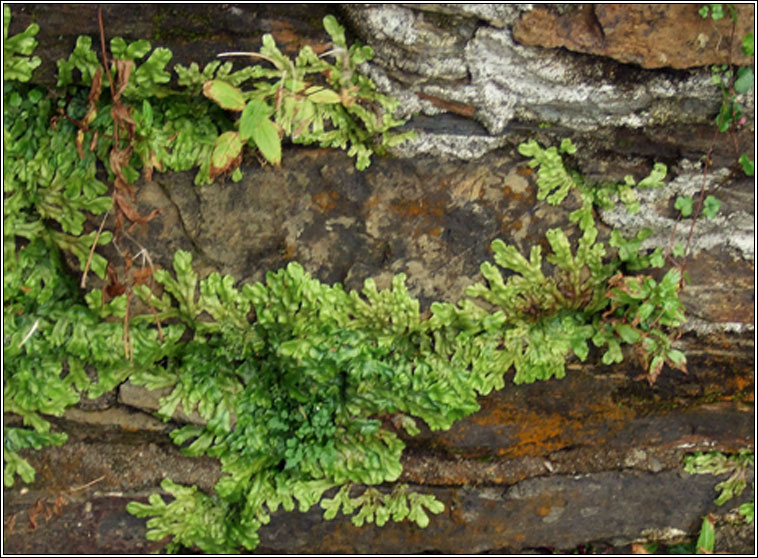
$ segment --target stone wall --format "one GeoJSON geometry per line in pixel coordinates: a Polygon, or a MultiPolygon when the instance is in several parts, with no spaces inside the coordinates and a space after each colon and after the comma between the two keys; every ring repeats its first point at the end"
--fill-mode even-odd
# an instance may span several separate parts
{"type": "MultiPolygon", "coordinates": [[[[362,69],[384,90],[401,99],[402,109],[420,136],[360,173],[342,152],[292,147],[285,150],[281,169],[245,163],[243,180],[195,187],[192,173],[155,174],[152,181],[139,183],[136,203],[143,214],[160,207],[160,217],[135,229],[134,236],[167,268],[177,248],[193,251],[200,275],[216,270],[250,282],[294,259],[320,280],[357,288],[369,276],[381,287],[401,271],[425,310],[432,300],[456,301],[477,276],[493,239],[502,238],[523,250],[540,241],[548,228],[568,224],[568,211],[536,201],[534,177],[514,146],[531,137],[553,145],[568,136],[580,148],[575,162],[586,177],[598,180],[642,179],[658,160],[670,166],[666,188],[644,192],[641,211],[633,219],[621,211],[600,213],[605,237],[614,226],[629,236],[647,226],[656,230],[645,246],[667,246],[673,234],[676,195],[714,194],[724,202],[716,219],[697,221],[688,269],[691,281],[682,294],[689,318],[677,346],[687,354],[689,374],[666,368],[654,386],[643,380],[644,370],[631,363],[606,367],[596,354],[586,363],[571,362],[566,379],[505,388],[481,400],[482,410],[441,433],[427,431],[407,440],[402,480],[434,493],[447,507],[424,531],[411,524],[355,527],[345,518],[324,522],[316,509],[306,514],[279,512],[261,532],[263,551],[295,553],[338,552],[387,553],[521,551],[531,548],[570,550],[590,543],[619,547],[634,541],[696,534],[703,514],[724,510],[714,505],[716,477],[686,475],[681,468],[684,454],[697,450],[733,451],[754,445],[754,183],[737,166],[733,140],[748,154],[754,150],[753,100],[746,98],[747,124],[735,137],[717,136],[711,155],[713,166],[704,176],[701,162],[711,146],[721,94],[710,82],[709,64],[723,62],[731,22],[702,20],[693,5],[348,5],[104,5],[105,32],[171,48],[176,63],[208,62],[220,51],[257,49],[262,33],[270,32],[290,55],[304,44],[327,50],[320,17],[331,12],[347,23],[352,36],[372,46],[377,56],[362,69]]],[[[125,513],[125,503],[154,493],[163,477],[210,491],[220,472],[215,460],[183,458],[166,434],[175,425],[155,421],[156,396],[127,383],[96,401],[84,401],[54,423],[71,437],[66,445],[24,454],[39,472],[35,485],[3,490],[6,552],[139,553],[159,547],[144,540],[145,523],[125,513]]],[[[54,61],[68,55],[78,34],[97,36],[96,6],[92,5],[15,5],[11,35],[35,20],[41,26],[39,54],[45,61],[34,78],[47,85],[54,83],[54,61]]],[[[752,540],[731,539],[729,550],[750,552],[752,540]]],[[[741,5],[739,22],[753,22],[752,5],[741,5]]],[[[686,240],[689,230],[681,225],[674,238],[686,240]]],[[[734,51],[733,63],[753,64],[734,51]]]]}

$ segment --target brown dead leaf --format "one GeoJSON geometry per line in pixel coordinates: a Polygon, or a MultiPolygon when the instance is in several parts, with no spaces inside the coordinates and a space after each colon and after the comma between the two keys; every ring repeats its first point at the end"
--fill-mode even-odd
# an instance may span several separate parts
{"type": "Polygon", "coordinates": [[[155,270],[151,267],[146,267],[138,269],[134,273],[133,280],[135,285],[140,285],[146,283],[152,276],[155,270]]]}
{"type": "Polygon", "coordinates": [[[634,554],[650,554],[650,553],[646,547],[646,546],[640,543],[633,543],[631,546],[631,553],[634,554]]]}
{"type": "Polygon", "coordinates": [[[15,526],[17,521],[17,514],[13,514],[11,517],[4,521],[4,525],[5,524],[7,529],[7,533],[10,534],[14,533],[15,526]]]}
{"type": "Polygon", "coordinates": [[[662,370],[664,362],[663,360],[660,360],[654,367],[649,370],[647,378],[650,385],[653,386],[655,383],[662,370]]]}
{"type": "Polygon", "coordinates": [[[126,293],[127,286],[121,283],[118,278],[118,272],[111,262],[108,262],[106,269],[106,273],[108,277],[108,283],[105,288],[105,294],[111,299],[126,293]]]}
{"type": "Polygon", "coordinates": [[[120,100],[121,96],[128,85],[130,76],[135,66],[133,60],[114,60],[116,66],[117,76],[117,89],[114,94],[113,98],[114,104],[120,104],[120,100]]]}
{"type": "Polygon", "coordinates": [[[127,107],[119,102],[113,105],[111,109],[111,115],[114,121],[114,125],[122,126],[127,130],[130,144],[133,141],[136,130],[136,123],[129,113],[127,107]]]}
{"type": "Polygon", "coordinates": [[[127,276],[132,266],[132,259],[131,252],[127,250],[128,251],[125,251],[123,255],[124,263],[124,272],[127,276]]]}
{"type": "Polygon", "coordinates": [[[53,518],[54,514],[53,510],[45,501],[44,506],[44,514],[45,521],[49,521],[53,518]]]}
{"type": "Polygon", "coordinates": [[[102,90],[102,68],[99,66],[94,75],[87,101],[88,105],[88,110],[84,117],[81,121],[81,125],[86,128],[93,121],[97,114],[97,106],[102,90]]]}
{"type": "Polygon", "coordinates": [[[358,86],[352,86],[348,88],[344,87],[341,88],[340,95],[341,104],[348,108],[355,104],[356,96],[355,96],[359,89],[358,86]]]}
{"type": "Polygon", "coordinates": [[[84,159],[83,147],[84,137],[84,129],[78,129],[76,134],[75,145],[78,155],[80,159],[84,159]]]}
{"type": "Polygon", "coordinates": [[[53,511],[56,515],[60,515],[64,506],[68,503],[67,499],[61,494],[58,494],[57,498],[53,504],[53,511]]]}
{"type": "Polygon", "coordinates": [[[163,171],[163,165],[156,153],[151,150],[146,160],[143,161],[144,167],[144,176],[147,181],[153,180],[152,179],[154,169],[159,169],[157,170],[163,171]]]}
{"type": "Polygon", "coordinates": [[[140,215],[136,209],[119,193],[114,193],[114,201],[119,210],[131,221],[134,223],[139,223],[143,224],[148,222],[161,212],[160,208],[154,209],[149,215],[145,216],[140,215]]]}
{"type": "Polygon", "coordinates": [[[114,185],[117,192],[127,193],[131,199],[135,199],[133,187],[127,181],[122,169],[128,165],[133,151],[131,147],[119,149],[112,147],[109,157],[109,161],[111,168],[115,175],[114,185]]]}
{"type": "Polygon", "coordinates": [[[37,530],[38,526],[37,516],[44,511],[42,500],[38,499],[35,503],[33,507],[27,509],[28,518],[31,530],[37,530]]]}
{"type": "Polygon", "coordinates": [[[103,77],[102,67],[98,66],[98,67],[93,77],[91,86],[87,101],[88,105],[92,106],[96,104],[99,100],[101,94],[102,88],[102,75],[103,77]]]}
{"type": "Polygon", "coordinates": [[[96,149],[99,136],[98,132],[94,132],[92,138],[90,142],[90,146],[89,147],[90,151],[94,151],[96,149]]]}

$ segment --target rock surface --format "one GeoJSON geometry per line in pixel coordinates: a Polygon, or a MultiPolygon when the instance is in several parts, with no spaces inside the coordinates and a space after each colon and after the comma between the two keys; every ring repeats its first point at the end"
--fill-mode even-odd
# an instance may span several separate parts
{"type": "MultiPolygon", "coordinates": [[[[640,66],[620,63],[633,61],[650,28],[635,24],[645,15],[628,6],[598,6],[599,13],[608,14],[606,24],[625,36],[607,49],[614,49],[614,59],[603,56],[591,58],[568,50],[547,49],[520,42],[518,31],[532,28],[528,21],[540,19],[533,27],[535,36],[543,32],[541,16],[546,19],[543,40],[553,36],[552,29],[565,21],[586,23],[583,13],[594,14],[595,7],[563,10],[559,5],[529,9],[525,6],[490,7],[486,14],[452,4],[444,8],[376,4],[366,7],[344,7],[358,35],[374,47],[378,56],[366,66],[370,76],[403,101],[403,110],[408,114],[419,112],[432,115],[447,111],[475,119],[483,125],[487,134],[429,130],[400,150],[404,155],[438,154],[469,159],[505,144],[513,124],[525,121],[546,123],[576,130],[593,130],[622,126],[631,128],[704,122],[703,116],[715,114],[721,101],[719,91],[710,82],[710,70],[703,67],[715,61],[726,62],[726,57],[719,58],[713,39],[712,48],[692,49],[690,71],[674,71],[676,64],[658,64],[670,69],[659,73],[640,66]]],[[[711,33],[711,24],[702,20],[693,4],[675,7],[657,6],[669,22],[676,21],[678,11],[689,9],[698,26],[680,28],[670,35],[682,43],[697,43],[702,25],[711,33]]],[[[736,43],[740,43],[753,18],[746,5],[736,43]]],[[[647,45],[651,56],[666,57],[674,54],[664,54],[667,43],[647,45]]],[[[752,95],[742,100],[752,113],[752,95]]],[[[599,24],[591,24],[587,33],[595,33],[599,24]]],[[[734,63],[750,64],[750,60],[735,58],[734,63]]]]}
{"type": "Polygon", "coordinates": [[[730,58],[735,65],[750,65],[754,61],[740,50],[741,37],[753,32],[754,5],[735,5],[737,16],[735,35],[739,40],[729,49],[732,21],[729,15],[715,22],[711,17],[703,18],[698,14],[699,5],[685,4],[671,5],[657,4],[582,4],[569,7],[538,6],[522,15],[513,25],[513,37],[519,44],[551,48],[563,47],[576,52],[610,57],[623,63],[639,65],[644,68],[660,68],[667,67],[683,69],[721,63],[730,58]]]}
{"type": "MultiPolygon", "coordinates": [[[[754,445],[754,182],[736,170],[733,140],[745,152],[753,151],[752,97],[745,100],[749,123],[732,139],[714,138],[713,120],[721,100],[705,66],[724,56],[711,32],[723,25],[700,20],[694,5],[558,7],[497,5],[238,6],[234,4],[171,6],[104,5],[107,35],[142,38],[174,50],[174,62],[203,64],[223,50],[257,50],[262,33],[271,32],[289,55],[306,43],[318,51],[329,48],[319,20],[335,12],[351,25],[350,31],[376,50],[376,59],[364,68],[385,90],[401,98],[406,112],[422,111],[407,124],[421,135],[391,158],[374,158],[367,172],[358,172],[344,152],[287,147],[281,168],[261,167],[253,156],[243,162],[244,180],[194,187],[192,173],[159,174],[138,184],[137,204],[142,215],[160,207],[161,215],[133,232],[159,265],[169,268],[176,249],[190,250],[201,276],[216,270],[248,283],[294,259],[320,280],[359,289],[365,278],[374,277],[380,287],[401,271],[425,310],[435,300],[457,301],[467,284],[479,280],[479,263],[490,258],[489,243],[499,237],[523,250],[543,241],[547,228],[567,225],[572,201],[557,209],[536,200],[534,176],[514,146],[535,137],[547,146],[569,136],[580,149],[572,163],[589,179],[621,181],[627,173],[643,179],[657,160],[670,166],[666,188],[640,192],[642,210],[632,219],[623,212],[600,212],[602,238],[615,226],[628,236],[647,226],[656,230],[646,246],[667,246],[671,239],[687,240],[689,223],[675,221],[674,198],[712,193],[724,202],[716,220],[699,220],[693,232],[688,285],[682,295],[689,318],[677,346],[688,355],[689,375],[667,369],[651,387],[634,361],[606,368],[595,353],[586,363],[570,362],[566,379],[506,388],[480,400],[481,410],[448,430],[407,438],[402,480],[437,495],[447,507],[424,531],[410,524],[354,527],[347,518],[324,521],[319,512],[277,514],[261,532],[261,552],[295,553],[522,552],[531,548],[571,550],[593,542],[619,547],[634,541],[694,535],[705,513],[726,511],[714,505],[716,477],[686,475],[681,468],[684,455],[695,450],[733,451],[754,445]],[[687,17],[705,28],[678,27],[666,42],[654,38],[666,28],[641,19],[658,9],[664,22],[687,17]],[[553,37],[564,43],[526,46],[529,36],[553,37]],[[700,160],[709,151],[714,166],[704,177],[700,160]]],[[[163,477],[211,491],[220,473],[217,460],[183,458],[166,434],[180,422],[199,420],[191,413],[164,424],[150,415],[158,406],[156,395],[126,383],[96,404],[81,404],[53,423],[71,437],[65,445],[23,454],[38,471],[37,483],[4,490],[5,550],[12,553],[143,553],[161,547],[144,539],[145,523],[125,513],[125,503],[156,492],[163,477]]],[[[49,87],[55,82],[55,60],[67,56],[80,32],[99,40],[94,5],[17,5],[10,34],[37,20],[43,65],[34,77],[49,87]]],[[[738,537],[730,551],[749,553],[755,549],[738,537]]]]}

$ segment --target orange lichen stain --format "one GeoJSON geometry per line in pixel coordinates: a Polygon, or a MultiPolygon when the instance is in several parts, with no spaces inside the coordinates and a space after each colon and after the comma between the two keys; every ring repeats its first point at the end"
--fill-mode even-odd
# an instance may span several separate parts
{"type": "Polygon", "coordinates": [[[286,241],[285,242],[284,249],[282,252],[282,258],[286,260],[291,260],[295,259],[297,250],[296,244],[286,241]]]}
{"type": "Polygon", "coordinates": [[[432,201],[425,199],[419,200],[405,200],[392,202],[391,207],[394,212],[409,217],[442,217],[445,213],[445,207],[442,200],[432,201]]]}
{"type": "Polygon", "coordinates": [[[364,209],[369,210],[370,210],[376,207],[380,204],[380,199],[375,196],[372,195],[364,202],[363,207],[364,209]]]}
{"type": "Polygon", "coordinates": [[[529,413],[529,416],[519,420],[519,424],[524,425],[511,435],[513,442],[507,447],[499,448],[497,453],[502,456],[515,457],[529,455],[539,455],[560,450],[576,442],[585,436],[580,434],[585,427],[581,421],[569,419],[560,415],[555,414],[544,416],[529,413]]]}
{"type": "Polygon", "coordinates": [[[509,186],[504,186],[502,190],[505,197],[506,197],[512,200],[520,200],[524,196],[523,194],[518,192],[514,192],[509,186]]]}
{"type": "Polygon", "coordinates": [[[320,192],[312,197],[313,201],[323,212],[327,212],[331,211],[337,207],[335,201],[339,199],[339,195],[335,192],[330,190],[320,192]]]}
{"type": "Polygon", "coordinates": [[[430,236],[439,237],[445,229],[442,227],[435,227],[429,230],[428,230],[426,234],[430,236]]]}
{"type": "Polygon", "coordinates": [[[744,391],[753,388],[755,383],[753,377],[744,376],[740,375],[736,375],[732,378],[736,386],[736,391],[744,391]]]}
{"type": "Polygon", "coordinates": [[[537,511],[538,515],[543,516],[547,516],[550,512],[552,507],[548,506],[542,506],[537,509],[537,511]]]}
{"type": "Polygon", "coordinates": [[[311,47],[316,54],[320,54],[324,52],[329,48],[329,44],[311,42],[304,38],[302,33],[297,31],[290,23],[278,20],[271,20],[271,33],[280,49],[288,53],[298,53],[300,49],[307,44],[311,47]]]}
{"type": "Polygon", "coordinates": [[[520,168],[516,171],[518,175],[523,176],[529,176],[533,173],[533,169],[532,169],[528,167],[524,167],[520,168]]]}
{"type": "Polygon", "coordinates": [[[472,422],[489,428],[505,426],[504,445],[496,450],[497,455],[510,458],[540,455],[560,450],[575,444],[586,444],[589,437],[595,439],[599,443],[603,443],[605,437],[610,436],[627,420],[634,414],[631,410],[620,408],[611,401],[600,401],[583,406],[581,413],[574,413],[569,410],[547,413],[526,410],[514,404],[503,404],[496,408],[490,408],[471,417],[472,422]]]}

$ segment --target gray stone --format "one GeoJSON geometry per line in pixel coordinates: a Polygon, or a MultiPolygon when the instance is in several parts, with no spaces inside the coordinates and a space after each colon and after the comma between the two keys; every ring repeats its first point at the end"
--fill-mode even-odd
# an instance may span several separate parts
{"type": "MultiPolygon", "coordinates": [[[[513,121],[537,121],[585,131],[608,127],[638,127],[687,122],[703,122],[716,112],[721,101],[720,91],[710,83],[710,71],[704,70],[663,74],[597,58],[593,59],[562,50],[522,46],[514,42],[508,28],[513,16],[481,17],[487,21],[498,21],[500,25],[480,26],[471,36],[469,20],[455,16],[430,23],[429,11],[471,15],[456,8],[433,5],[410,9],[401,6],[380,5],[346,7],[346,12],[362,37],[373,45],[378,56],[361,69],[375,80],[381,89],[401,100],[401,114],[407,116],[420,112],[431,115],[445,111],[440,105],[418,97],[418,93],[473,107],[475,119],[483,124],[494,138],[501,137],[513,121]]],[[[410,156],[425,153],[466,158],[480,154],[484,143],[478,138],[458,139],[453,143],[447,138],[427,133],[395,150],[399,155],[410,156]]],[[[752,95],[741,100],[750,115],[753,110],[752,95]]],[[[488,148],[497,148],[501,143],[493,140],[488,148]]]]}

